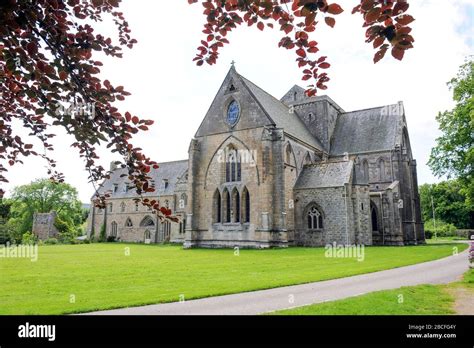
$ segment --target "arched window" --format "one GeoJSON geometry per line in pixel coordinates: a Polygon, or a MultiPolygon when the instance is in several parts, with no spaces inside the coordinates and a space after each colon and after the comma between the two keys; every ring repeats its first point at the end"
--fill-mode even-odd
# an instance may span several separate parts
{"type": "Polygon", "coordinates": [[[139,207],[138,203],[135,203],[135,212],[138,212],[139,211],[139,207]]]}
{"type": "Polygon", "coordinates": [[[216,189],[213,199],[213,205],[214,219],[213,219],[215,223],[220,223],[222,222],[221,215],[221,197],[220,193],[218,189],[216,189]]]}
{"type": "Polygon", "coordinates": [[[250,195],[248,190],[245,186],[242,192],[242,212],[243,214],[242,219],[244,223],[246,223],[250,222],[250,195]]]}
{"type": "Polygon", "coordinates": [[[375,205],[371,204],[371,215],[372,231],[379,231],[378,224],[377,207],[376,209],[375,205]]]}
{"type": "Polygon", "coordinates": [[[114,222],[116,221],[112,222],[111,227],[111,236],[116,238],[117,236],[118,226],[116,222],[114,222]]]}
{"type": "Polygon", "coordinates": [[[109,205],[109,212],[112,213],[113,211],[113,205],[111,202],[109,205]]]}
{"type": "Polygon", "coordinates": [[[240,223],[240,195],[237,189],[238,188],[234,188],[232,192],[232,206],[233,210],[232,213],[233,217],[232,222],[240,223]]]}
{"type": "Polygon", "coordinates": [[[184,192],[181,196],[181,200],[180,205],[181,208],[185,208],[187,205],[187,196],[184,192]]]}
{"type": "Polygon", "coordinates": [[[148,230],[146,230],[144,234],[144,239],[146,240],[150,240],[151,238],[151,232],[148,230]]]}
{"type": "Polygon", "coordinates": [[[121,204],[121,212],[124,213],[126,208],[126,205],[123,201],[121,204]]]}
{"type": "Polygon", "coordinates": [[[237,150],[233,147],[229,147],[227,150],[226,165],[226,182],[232,182],[241,181],[241,160],[237,150]]]}
{"type": "Polygon", "coordinates": [[[323,216],[316,206],[312,206],[309,210],[307,214],[307,217],[308,229],[323,229],[323,216]]]}
{"type": "Polygon", "coordinates": [[[147,216],[141,221],[140,226],[141,227],[150,227],[155,226],[154,220],[149,216],[147,216]]]}
{"type": "Polygon", "coordinates": [[[379,181],[381,182],[385,180],[385,162],[382,158],[381,160],[380,158],[378,167],[379,171],[379,181]]]}
{"type": "Polygon", "coordinates": [[[369,167],[367,159],[362,162],[362,167],[364,180],[368,182],[369,180],[369,167]]]}
{"type": "Polygon", "coordinates": [[[230,223],[231,221],[231,197],[226,187],[223,192],[222,198],[224,217],[224,222],[226,223],[230,223]]]}
{"type": "Polygon", "coordinates": [[[125,227],[133,227],[133,224],[130,218],[127,218],[127,219],[125,223],[125,227]]]}

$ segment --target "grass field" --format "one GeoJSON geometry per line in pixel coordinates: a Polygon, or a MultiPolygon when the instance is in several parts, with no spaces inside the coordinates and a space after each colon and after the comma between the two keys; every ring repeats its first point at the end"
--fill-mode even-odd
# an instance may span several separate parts
{"type": "Polygon", "coordinates": [[[469,270],[464,276],[464,280],[446,285],[423,285],[407,287],[402,287],[398,289],[380,291],[340,300],[305,306],[274,312],[268,314],[275,315],[443,315],[456,314],[453,306],[455,302],[455,298],[452,291],[461,287],[471,292],[474,299],[474,270],[469,270]]]}
{"type": "MultiPolygon", "coordinates": [[[[340,258],[325,258],[323,248],[300,248],[257,250],[241,250],[239,256],[235,256],[233,250],[208,250],[200,249],[184,250],[179,246],[137,245],[133,244],[85,244],[81,245],[62,245],[40,246],[38,262],[32,262],[28,259],[0,258],[0,314],[53,314],[72,313],[156,303],[178,301],[182,295],[187,299],[242,292],[330,279],[377,271],[436,259],[451,255],[454,245],[433,245],[402,247],[365,247],[365,260],[359,263],[356,259],[340,258]],[[126,255],[128,249],[131,255],[126,255]]],[[[464,250],[468,245],[457,244],[459,251],[464,250]]]]}

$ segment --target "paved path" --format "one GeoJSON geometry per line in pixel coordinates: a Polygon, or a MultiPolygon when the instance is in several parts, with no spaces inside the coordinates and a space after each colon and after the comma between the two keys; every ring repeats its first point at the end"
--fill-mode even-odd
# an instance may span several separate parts
{"type": "Polygon", "coordinates": [[[109,315],[253,315],[283,309],[345,298],[376,291],[423,284],[439,284],[452,282],[458,280],[462,274],[468,270],[467,251],[457,255],[433,261],[378,272],[331,280],[251,292],[220,296],[188,301],[119,309],[88,313],[86,314],[109,315]]]}

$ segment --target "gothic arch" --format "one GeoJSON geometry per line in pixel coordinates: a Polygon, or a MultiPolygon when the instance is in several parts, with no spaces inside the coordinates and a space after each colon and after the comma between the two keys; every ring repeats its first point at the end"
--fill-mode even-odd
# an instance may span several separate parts
{"type": "Polygon", "coordinates": [[[362,161],[362,168],[361,168],[364,180],[365,181],[370,182],[369,165],[367,158],[362,161]]]}
{"type": "Polygon", "coordinates": [[[117,238],[118,234],[118,226],[117,222],[113,221],[111,224],[111,231],[110,236],[117,238]]]}
{"type": "Polygon", "coordinates": [[[386,177],[386,164],[384,159],[383,158],[379,158],[377,162],[378,164],[378,176],[379,182],[381,182],[385,181],[386,177]]]}
{"type": "Polygon", "coordinates": [[[249,223],[250,221],[251,204],[250,199],[250,194],[247,188],[248,187],[244,187],[242,191],[242,195],[241,200],[242,204],[241,213],[242,216],[241,221],[244,223],[249,223]]]}
{"type": "Polygon", "coordinates": [[[239,189],[238,191],[236,186],[232,191],[232,214],[231,212],[232,222],[240,223],[239,222],[241,221],[240,216],[240,196],[239,189]]]}
{"type": "Polygon", "coordinates": [[[221,223],[222,221],[222,204],[221,195],[219,189],[216,189],[213,196],[213,222],[216,223],[221,223]]]}
{"type": "Polygon", "coordinates": [[[125,225],[125,227],[133,227],[133,223],[131,219],[130,218],[129,216],[126,220],[125,225]]]}
{"type": "Polygon", "coordinates": [[[231,221],[231,197],[227,188],[226,187],[223,191],[222,196],[222,219],[224,223],[230,223],[231,221]]]}
{"type": "Polygon", "coordinates": [[[378,209],[376,205],[373,201],[370,201],[370,206],[371,226],[371,231],[374,232],[381,232],[379,220],[379,213],[378,209]]]}
{"type": "Polygon", "coordinates": [[[324,229],[325,225],[325,216],[324,212],[320,206],[315,202],[310,202],[304,210],[304,216],[303,216],[305,228],[309,230],[311,229],[315,229],[319,230],[324,229]]]}
{"type": "Polygon", "coordinates": [[[151,227],[155,226],[155,223],[152,217],[148,215],[141,220],[140,227],[151,227]]]}

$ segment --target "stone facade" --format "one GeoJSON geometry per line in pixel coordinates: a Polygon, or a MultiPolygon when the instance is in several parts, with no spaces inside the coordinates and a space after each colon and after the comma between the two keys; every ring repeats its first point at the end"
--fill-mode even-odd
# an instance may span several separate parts
{"type": "Polygon", "coordinates": [[[285,247],[290,245],[319,246],[334,242],[342,244],[399,245],[424,243],[424,238],[416,176],[416,161],[412,158],[403,103],[347,113],[327,96],[307,98],[302,87],[295,86],[279,101],[242,76],[232,67],[190,144],[188,160],[160,164],[160,168],[152,173],[156,187],[155,193],[146,195],[169,207],[180,219],[179,223],[157,221],[143,206],[134,204],[135,193],[120,176],[124,170],[114,170],[114,174],[101,189],[112,193],[105,211],[91,210],[88,232],[97,236],[102,225],[106,227],[107,235],[125,241],[158,243],[167,242],[183,243],[184,247],[244,247],[252,248],[285,247]]]}
{"type": "Polygon", "coordinates": [[[55,223],[57,215],[55,211],[48,213],[35,213],[33,218],[32,233],[40,240],[46,240],[50,238],[58,238],[59,233],[55,226],[55,223]]]}

